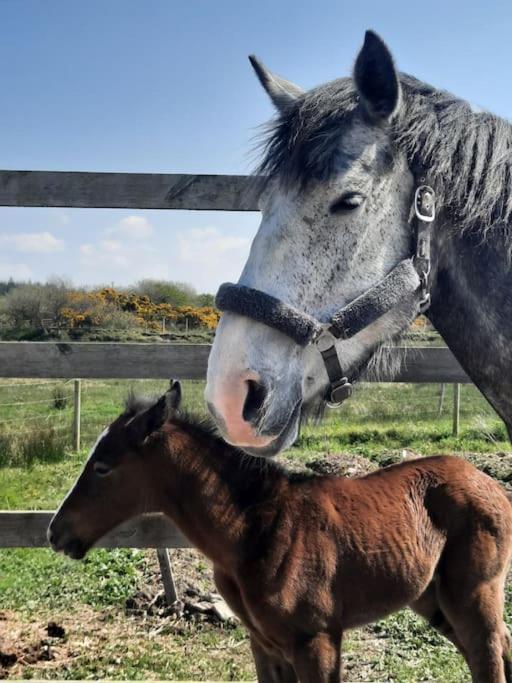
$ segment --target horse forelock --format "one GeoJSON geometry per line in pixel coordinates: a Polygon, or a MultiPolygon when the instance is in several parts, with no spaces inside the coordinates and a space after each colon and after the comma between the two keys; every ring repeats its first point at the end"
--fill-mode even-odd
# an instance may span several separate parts
{"type": "MultiPolygon", "coordinates": [[[[405,74],[401,74],[402,104],[398,114],[388,129],[393,148],[404,152],[412,169],[419,162],[427,169],[428,181],[435,187],[439,204],[447,212],[451,224],[460,231],[479,230],[485,238],[499,235],[512,243],[504,226],[510,219],[512,212],[512,125],[501,118],[485,111],[477,110],[465,101],[405,74]]],[[[304,185],[312,178],[328,178],[335,170],[341,136],[358,109],[358,97],[352,78],[343,78],[313,89],[300,97],[267,126],[262,142],[263,156],[256,172],[270,178],[278,177],[286,186],[295,183],[304,185]]]]}

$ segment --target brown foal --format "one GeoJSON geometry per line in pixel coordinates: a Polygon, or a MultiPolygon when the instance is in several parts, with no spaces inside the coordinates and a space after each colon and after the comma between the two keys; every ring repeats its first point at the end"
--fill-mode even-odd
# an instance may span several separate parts
{"type": "Polygon", "coordinates": [[[504,584],[512,549],[512,505],[500,485],[465,461],[451,457],[431,457],[399,464],[358,479],[290,474],[273,462],[243,455],[216,436],[209,427],[179,412],[180,386],[177,382],[154,404],[134,400],[100,437],[79,479],[52,520],[48,534],[53,548],[80,559],[103,535],[127,519],[144,512],[162,512],[170,517],[196,547],[213,561],[217,587],[249,631],[259,681],[317,683],[340,680],[340,655],[343,630],[369,623],[408,605],[455,644],[467,661],[474,682],[503,683],[512,681],[512,665],[509,656],[510,636],[503,620],[504,584]]]}

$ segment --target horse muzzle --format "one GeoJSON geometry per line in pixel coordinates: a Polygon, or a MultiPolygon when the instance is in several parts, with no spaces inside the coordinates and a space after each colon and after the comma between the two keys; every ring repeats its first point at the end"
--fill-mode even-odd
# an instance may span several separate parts
{"type": "Polygon", "coordinates": [[[92,544],[86,542],[75,535],[70,527],[64,524],[60,525],[55,523],[57,519],[54,517],[49,526],[47,533],[47,539],[52,549],[56,552],[60,552],[74,560],[80,560],[84,558],[92,544]]]}
{"type": "Polygon", "coordinates": [[[274,455],[291,443],[297,437],[302,401],[302,395],[299,382],[284,387],[263,378],[256,371],[239,374],[233,374],[225,381],[207,387],[206,399],[209,410],[225,440],[251,454],[266,456],[274,455]]]}

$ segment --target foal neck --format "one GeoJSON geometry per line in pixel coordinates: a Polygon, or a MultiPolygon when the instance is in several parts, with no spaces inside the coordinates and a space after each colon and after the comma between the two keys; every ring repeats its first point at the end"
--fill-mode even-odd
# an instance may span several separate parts
{"type": "Polygon", "coordinates": [[[260,534],[263,527],[270,525],[279,507],[279,499],[288,487],[289,478],[285,470],[273,462],[244,454],[224,442],[207,427],[184,418],[184,421],[167,423],[164,428],[166,438],[165,451],[167,466],[161,481],[163,485],[162,511],[169,516],[198,549],[215,562],[224,566],[243,556],[245,548],[257,528],[260,534]]]}

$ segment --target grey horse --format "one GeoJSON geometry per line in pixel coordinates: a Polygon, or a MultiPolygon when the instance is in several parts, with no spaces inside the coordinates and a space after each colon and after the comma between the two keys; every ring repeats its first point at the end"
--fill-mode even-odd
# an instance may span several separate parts
{"type": "MultiPolygon", "coordinates": [[[[468,103],[397,71],[390,51],[376,34],[368,30],[351,78],[339,79],[306,92],[267,70],[256,58],[251,59],[258,77],[278,111],[269,127],[259,173],[266,178],[259,203],[263,218],[238,284],[268,294],[320,321],[329,320],[333,313],[376,285],[414,249],[414,232],[411,228],[412,205],[419,167],[435,191],[438,210],[431,237],[431,266],[427,284],[431,299],[427,314],[469,376],[512,431],[512,277],[511,273],[512,153],[512,125],[492,114],[474,111],[468,103]]],[[[209,362],[206,400],[224,438],[251,453],[272,456],[295,441],[303,415],[323,402],[329,377],[316,346],[300,346],[291,338],[261,321],[230,311],[221,318],[209,362]]],[[[350,338],[336,341],[337,355],[353,381],[376,365],[380,348],[405,330],[409,320],[399,304],[350,338]]]]}

